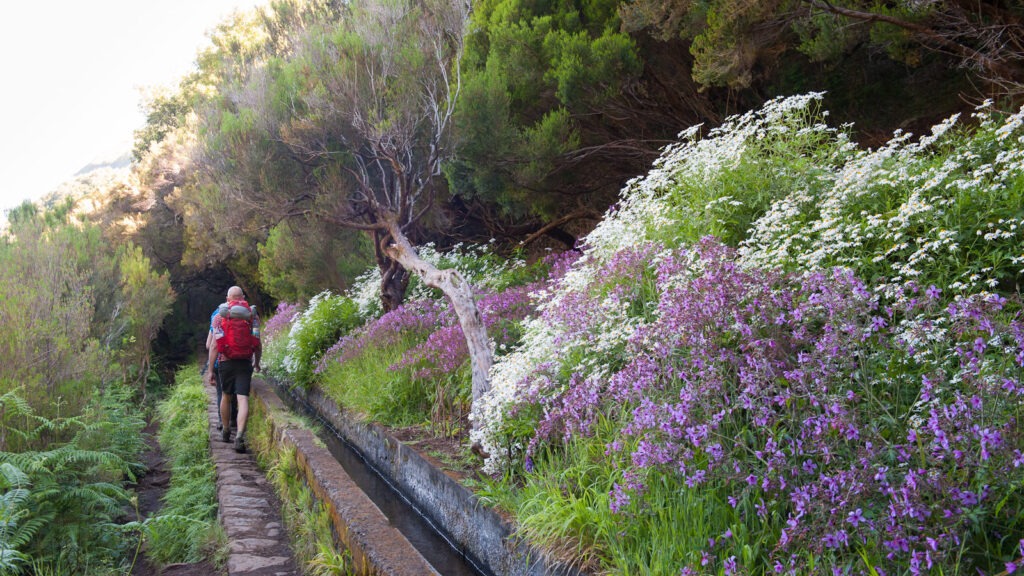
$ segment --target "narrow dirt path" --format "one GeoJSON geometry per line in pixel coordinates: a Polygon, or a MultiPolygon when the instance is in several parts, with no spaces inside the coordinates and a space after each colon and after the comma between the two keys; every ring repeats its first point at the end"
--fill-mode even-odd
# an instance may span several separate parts
{"type": "MultiPolygon", "coordinates": [[[[167,462],[162,453],[157,438],[159,424],[155,417],[147,424],[144,432],[147,449],[141,457],[148,470],[138,481],[135,488],[138,499],[140,515],[144,518],[157,514],[162,504],[161,500],[168,487],[170,479],[170,471],[167,467],[167,462]]],[[[216,576],[218,572],[212,563],[206,561],[193,564],[175,564],[166,567],[161,571],[149,563],[143,550],[132,569],[131,576],[216,576]]]]}

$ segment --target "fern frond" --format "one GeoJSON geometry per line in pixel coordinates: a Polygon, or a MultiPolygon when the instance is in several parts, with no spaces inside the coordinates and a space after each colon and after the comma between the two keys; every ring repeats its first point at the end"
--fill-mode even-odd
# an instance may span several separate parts
{"type": "Polygon", "coordinates": [[[16,466],[8,462],[0,463],[0,489],[5,489],[13,487],[22,487],[30,485],[30,481],[29,476],[16,466]]]}

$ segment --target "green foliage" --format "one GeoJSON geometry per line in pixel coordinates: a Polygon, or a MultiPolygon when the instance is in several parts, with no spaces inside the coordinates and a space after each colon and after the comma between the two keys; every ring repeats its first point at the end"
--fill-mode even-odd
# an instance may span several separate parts
{"type": "MultiPolygon", "coordinates": [[[[106,319],[93,316],[97,300],[115,300],[117,291],[101,292],[114,280],[106,275],[110,270],[96,234],[87,229],[81,233],[66,225],[51,229],[39,217],[12,224],[10,231],[15,240],[0,244],[0,322],[5,328],[0,337],[0,354],[5,360],[0,365],[0,380],[39,385],[28,389],[53,392],[60,383],[82,379],[86,376],[98,379],[109,372],[106,366],[111,359],[94,333],[101,332],[106,319]],[[95,296],[94,284],[101,295],[95,296]]],[[[46,403],[32,400],[39,409],[46,403]]]]}
{"type": "Polygon", "coordinates": [[[325,288],[340,292],[349,287],[355,277],[369,266],[373,258],[373,249],[366,234],[350,230],[340,230],[313,219],[302,222],[285,221],[272,228],[266,241],[259,246],[260,259],[259,264],[260,279],[263,286],[272,296],[283,301],[307,301],[325,288]]]}
{"type": "MultiPolygon", "coordinates": [[[[791,0],[748,2],[736,0],[670,0],[639,0],[620,4],[627,30],[651,29],[661,39],[680,38],[691,42],[690,51],[694,55],[693,78],[704,86],[752,87],[762,80],[758,75],[771,75],[770,70],[786,51],[798,51],[816,62],[835,63],[866,45],[875,51],[882,50],[894,61],[914,67],[925,64],[927,54],[937,55],[949,65],[978,70],[988,66],[987,74],[1002,93],[1019,93],[1021,76],[1014,69],[1019,69],[1020,55],[1001,51],[993,41],[993,29],[1000,29],[1019,18],[1019,10],[1006,6],[992,6],[983,11],[963,10],[954,3],[926,4],[904,0],[886,3],[852,0],[820,4],[791,0]]],[[[1019,39],[1020,31],[1009,33],[1019,39]]]]}
{"type": "Polygon", "coordinates": [[[141,161],[150,150],[151,146],[167,138],[171,133],[184,125],[186,117],[191,108],[187,93],[182,90],[171,90],[166,89],[156,91],[146,96],[143,106],[146,116],[146,122],[143,127],[135,131],[132,155],[136,162],[141,161]]]}
{"type": "Polygon", "coordinates": [[[214,466],[209,453],[209,425],[207,407],[209,401],[203,380],[194,367],[178,371],[175,386],[168,398],[158,405],[160,421],[159,443],[171,467],[170,485],[163,498],[163,505],[158,514],[146,520],[147,555],[152,562],[159,566],[182,562],[197,562],[205,557],[216,527],[217,499],[214,466]]]}
{"type": "Polygon", "coordinates": [[[449,184],[455,193],[495,203],[508,214],[550,215],[559,212],[557,198],[538,191],[553,184],[553,176],[565,156],[592,142],[582,134],[580,122],[615,99],[626,84],[636,80],[643,65],[634,41],[619,30],[617,2],[604,0],[561,3],[523,3],[510,0],[491,0],[474,6],[472,32],[468,38],[463,67],[465,87],[460,96],[456,118],[460,143],[457,163],[448,167],[449,184]]]}
{"type": "Polygon", "coordinates": [[[165,318],[170,312],[175,295],[171,287],[169,276],[166,272],[159,274],[152,269],[150,261],[143,253],[142,248],[129,244],[118,251],[118,267],[120,272],[121,306],[120,314],[123,315],[125,328],[121,346],[124,358],[124,364],[137,372],[135,383],[144,387],[149,375],[151,343],[155,338],[165,318]]]}
{"type": "MultiPolygon", "coordinates": [[[[612,462],[630,451],[608,452],[607,441],[613,434],[619,418],[609,417],[600,419],[595,436],[575,438],[558,447],[548,446],[535,455],[530,474],[519,470],[486,480],[479,490],[480,496],[502,509],[513,511],[521,535],[565,562],[593,572],[616,574],[676,574],[680,566],[699,563],[699,552],[708,542],[735,527],[748,506],[733,508],[713,490],[692,491],[670,475],[658,475],[648,480],[649,496],[643,503],[634,502],[618,513],[611,512],[608,497],[615,484],[624,481],[612,462]]],[[[735,538],[725,544],[741,551],[758,535],[737,531],[735,538]]]]}
{"type": "Polygon", "coordinates": [[[351,330],[363,322],[358,305],[351,298],[324,292],[313,298],[302,314],[295,322],[290,330],[287,348],[287,356],[282,360],[286,370],[298,385],[307,386],[314,381],[314,366],[325,351],[351,330]]]}
{"type": "Polygon", "coordinates": [[[10,238],[0,244],[0,320],[6,329],[0,337],[0,351],[6,360],[0,367],[0,382],[8,380],[26,385],[25,393],[37,411],[49,410],[50,400],[61,395],[74,406],[85,406],[90,384],[113,380],[116,374],[142,385],[148,376],[150,344],[166,316],[172,296],[168,276],[155,273],[148,258],[135,245],[111,246],[96,225],[75,221],[71,215],[72,204],[65,203],[50,211],[25,210],[9,228],[10,238]]]}
{"type": "Polygon", "coordinates": [[[33,413],[26,403],[9,392],[1,398],[5,407],[17,408],[21,416],[8,423],[3,432],[3,438],[19,437],[24,445],[47,443],[47,449],[0,453],[3,513],[10,520],[0,535],[0,562],[13,571],[31,564],[34,573],[44,570],[55,570],[67,573],[122,574],[138,536],[132,527],[116,524],[132,497],[124,485],[142,468],[138,459],[143,421],[133,409],[129,392],[115,389],[97,395],[81,416],[48,419],[33,413]],[[48,438],[65,438],[60,442],[49,442],[48,438]]]}
{"type": "Polygon", "coordinates": [[[27,545],[45,523],[43,519],[32,518],[30,509],[31,483],[30,477],[13,465],[6,462],[0,465],[0,489],[3,493],[0,497],[0,574],[17,574],[28,560],[28,556],[19,550],[27,545]]]}
{"type": "Polygon", "coordinates": [[[423,341],[425,335],[407,334],[399,341],[386,346],[366,345],[357,356],[342,363],[332,362],[321,376],[321,387],[327,395],[346,408],[367,417],[371,420],[392,426],[405,426],[429,422],[432,403],[430,386],[414,378],[412,369],[391,370],[392,366],[399,362],[406,350],[423,341]]]}
{"type": "MultiPolygon", "coordinates": [[[[267,470],[267,476],[282,501],[282,516],[289,533],[293,551],[299,564],[305,567],[306,573],[315,576],[345,576],[356,573],[350,552],[340,547],[334,536],[335,532],[330,513],[324,502],[320,502],[304,480],[305,472],[298,463],[295,447],[281,445],[275,439],[274,430],[286,424],[280,420],[282,414],[266,413],[263,403],[255,402],[247,433],[252,448],[256,453],[260,465],[267,470]]],[[[290,425],[309,426],[290,420],[290,425]]]]}

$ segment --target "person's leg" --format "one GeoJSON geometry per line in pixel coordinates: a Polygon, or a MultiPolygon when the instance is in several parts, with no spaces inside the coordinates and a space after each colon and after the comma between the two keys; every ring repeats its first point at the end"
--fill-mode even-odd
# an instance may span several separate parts
{"type": "Polygon", "coordinates": [[[235,387],[236,375],[231,362],[221,362],[219,368],[220,379],[222,390],[222,394],[219,406],[219,412],[223,428],[221,432],[221,440],[225,442],[230,442],[230,418],[232,401],[235,394],[235,387]]]}
{"type": "MultiPolygon", "coordinates": [[[[222,423],[229,423],[231,422],[230,418],[231,406],[233,395],[224,393],[221,402],[219,409],[222,423]]],[[[222,432],[225,437],[230,434],[229,426],[224,426],[222,432]]]]}
{"type": "Polygon", "coordinates": [[[216,397],[218,421],[217,429],[221,430],[225,421],[222,416],[221,403],[222,405],[222,384],[219,366],[215,365],[214,372],[214,376],[216,392],[216,397]]]}
{"type": "Polygon", "coordinates": [[[240,394],[235,397],[238,406],[237,423],[237,427],[238,435],[243,435],[246,426],[249,408],[248,396],[240,395],[240,394]]]}
{"type": "Polygon", "coordinates": [[[253,368],[251,364],[247,361],[243,361],[236,366],[236,376],[234,386],[235,397],[238,404],[238,409],[237,426],[238,430],[235,443],[235,450],[241,453],[247,451],[246,434],[246,426],[249,409],[248,399],[250,392],[251,379],[253,368]]]}

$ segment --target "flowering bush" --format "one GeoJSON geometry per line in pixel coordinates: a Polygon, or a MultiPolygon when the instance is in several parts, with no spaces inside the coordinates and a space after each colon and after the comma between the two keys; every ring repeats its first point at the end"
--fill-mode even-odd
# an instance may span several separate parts
{"type": "Polygon", "coordinates": [[[288,374],[283,362],[287,354],[288,337],[292,324],[301,314],[301,305],[281,301],[274,313],[265,323],[261,333],[262,347],[262,363],[266,371],[276,378],[287,378],[288,374]]]}
{"type": "Polygon", "coordinates": [[[1013,292],[1024,270],[1024,253],[1021,249],[1024,220],[1019,208],[1024,202],[1024,110],[1002,119],[983,106],[974,115],[977,126],[972,130],[957,130],[957,115],[934,127],[931,134],[913,142],[909,134],[899,133],[879,150],[853,152],[838,169],[817,174],[814,181],[797,187],[776,202],[754,224],[742,250],[746,262],[764,266],[783,266],[811,269],[836,265],[850,266],[867,278],[879,278],[877,289],[891,296],[900,295],[909,284],[944,286],[948,293],[968,294],[984,288],[1013,292]]]}
{"type": "MultiPolygon", "coordinates": [[[[700,140],[693,129],[665,152],[649,175],[627,184],[622,200],[585,241],[585,254],[540,296],[537,317],[525,320],[521,346],[494,365],[491,393],[473,409],[481,427],[473,436],[488,451],[487,471],[518,470],[529,491],[550,491],[534,501],[559,501],[574,488],[552,478],[586,476],[607,491],[607,506],[619,518],[586,523],[570,537],[595,544],[619,572],[651,565],[622,560],[623,542],[631,542],[636,558],[671,537],[708,545],[665,554],[682,573],[846,573],[897,574],[999,572],[1021,559],[1024,532],[1021,369],[1024,364],[1020,302],[1010,296],[1023,273],[1019,207],[1024,204],[1023,113],[1003,119],[979,109],[975,129],[957,129],[952,118],[915,143],[901,133],[881,150],[861,152],[842,132],[826,128],[812,108],[820,94],[769,102],[763,110],[732,119],[700,140]],[[706,520],[680,535],[658,517],[683,500],[706,520]],[[605,460],[579,462],[560,447],[604,443],[605,460]],[[712,232],[740,250],[701,237],[712,232]],[[627,529],[612,528],[625,515],[627,529]]],[[[532,528],[545,513],[533,511],[519,520],[532,528]]]]}
{"type": "MultiPolygon", "coordinates": [[[[798,276],[739,267],[734,251],[708,239],[689,250],[660,250],[654,244],[623,252],[607,264],[608,277],[652,262],[656,309],[645,311],[614,360],[599,372],[571,362],[575,352],[565,349],[538,367],[518,398],[541,409],[523,411],[540,417],[526,454],[530,457],[541,441],[591,434],[595,421],[615,406],[631,407],[609,449],[613,453],[630,446],[621,475],[610,496],[612,510],[644,513],[642,501],[651,471],[678,475],[688,489],[722,492],[733,506],[751,505],[758,523],[777,525],[768,557],[751,561],[778,565],[783,572],[808,573],[815,564],[842,566],[858,550],[879,573],[906,570],[915,575],[939,565],[951,572],[962,563],[986,567],[992,551],[1012,556],[1014,547],[997,543],[1024,530],[1020,484],[1024,482],[1023,429],[1019,420],[1024,392],[1019,375],[1024,364],[1024,325],[1018,312],[1005,309],[1006,301],[994,295],[964,298],[945,308],[935,287],[903,300],[900,308],[886,308],[853,273],[841,269],[798,276]]],[[[561,324],[563,337],[574,342],[593,340],[602,315],[587,299],[603,292],[592,287],[545,317],[561,324]]],[[[734,555],[732,547],[720,545],[692,553],[694,570],[734,555]]]]}
{"type": "Polygon", "coordinates": [[[312,383],[316,363],[320,357],[338,338],[363,322],[357,304],[350,298],[325,291],[313,298],[303,312],[294,320],[289,331],[286,352],[282,364],[290,377],[299,385],[306,386],[312,383]]]}

